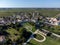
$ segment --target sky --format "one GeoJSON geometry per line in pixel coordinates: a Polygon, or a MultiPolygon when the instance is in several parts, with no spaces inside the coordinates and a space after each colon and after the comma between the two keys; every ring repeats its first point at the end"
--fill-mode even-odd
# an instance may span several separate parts
{"type": "Polygon", "coordinates": [[[0,0],[0,8],[60,8],[60,0],[0,0]]]}

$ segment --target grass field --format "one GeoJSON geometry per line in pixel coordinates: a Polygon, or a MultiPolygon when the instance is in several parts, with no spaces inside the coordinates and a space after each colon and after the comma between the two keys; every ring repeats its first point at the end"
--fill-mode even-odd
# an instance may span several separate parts
{"type": "Polygon", "coordinates": [[[24,23],[24,27],[29,31],[30,29],[33,33],[34,32],[36,31],[35,26],[32,26],[32,25],[28,23],[24,23]]]}
{"type": "Polygon", "coordinates": [[[19,32],[16,30],[12,28],[7,30],[6,31],[10,34],[9,37],[13,42],[13,40],[17,40],[20,36],[19,37],[19,32]]]}
{"type": "Polygon", "coordinates": [[[50,27],[46,26],[42,28],[45,29],[51,32],[53,32],[60,35],[60,26],[52,26],[50,27]]]}
{"type": "Polygon", "coordinates": [[[60,9],[56,8],[5,8],[7,9],[0,8],[0,16],[7,16],[12,15],[16,12],[29,12],[27,13],[31,12],[35,12],[36,11],[40,13],[45,16],[56,17],[56,15],[60,14],[60,9]]]}
{"type": "Polygon", "coordinates": [[[36,35],[36,39],[40,40],[44,39],[43,38],[41,35],[37,34],[36,35]]]}
{"type": "Polygon", "coordinates": [[[26,45],[60,45],[60,42],[57,40],[50,37],[49,38],[48,36],[46,41],[41,43],[36,41],[32,39],[33,40],[29,41],[31,42],[26,45]]]}

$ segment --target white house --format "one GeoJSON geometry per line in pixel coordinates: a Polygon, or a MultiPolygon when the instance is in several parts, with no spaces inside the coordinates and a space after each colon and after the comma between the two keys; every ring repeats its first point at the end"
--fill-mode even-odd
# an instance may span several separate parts
{"type": "Polygon", "coordinates": [[[5,40],[5,36],[1,35],[0,38],[0,42],[4,42],[5,40]]]}
{"type": "Polygon", "coordinates": [[[53,25],[58,25],[59,23],[59,21],[55,18],[50,18],[49,22],[53,25]]]}

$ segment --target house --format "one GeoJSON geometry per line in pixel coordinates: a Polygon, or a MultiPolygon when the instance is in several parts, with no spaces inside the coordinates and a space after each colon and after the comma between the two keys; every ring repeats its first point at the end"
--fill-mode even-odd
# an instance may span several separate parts
{"type": "Polygon", "coordinates": [[[18,15],[16,17],[16,22],[21,22],[22,20],[21,21],[21,17],[22,16],[18,15]]]}
{"type": "Polygon", "coordinates": [[[34,19],[30,19],[32,20],[30,21],[35,23],[37,21],[34,19]]]}
{"type": "Polygon", "coordinates": [[[17,22],[14,20],[12,20],[12,23],[15,24],[17,22]]]}
{"type": "Polygon", "coordinates": [[[50,24],[54,25],[58,25],[59,23],[59,21],[55,18],[50,18],[49,20],[50,24]]]}
{"type": "Polygon", "coordinates": [[[5,23],[4,19],[2,18],[0,18],[0,25],[4,25],[5,23]]]}
{"type": "Polygon", "coordinates": [[[0,35],[0,42],[5,42],[5,36],[4,35],[0,35]]]}

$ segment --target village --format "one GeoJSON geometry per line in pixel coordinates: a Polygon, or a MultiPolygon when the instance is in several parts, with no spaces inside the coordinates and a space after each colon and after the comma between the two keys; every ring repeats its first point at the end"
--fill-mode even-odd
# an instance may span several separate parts
{"type": "Polygon", "coordinates": [[[0,17],[0,25],[9,24],[13,23],[14,24],[17,22],[22,22],[26,21],[31,22],[29,21],[34,22],[35,22],[39,19],[37,18],[44,20],[44,23],[48,23],[52,25],[60,25],[60,18],[58,17],[59,18],[49,17],[40,16],[38,11],[37,13],[36,11],[31,14],[33,15],[28,15],[28,14],[23,12],[21,13],[19,14],[21,15],[17,14],[18,15],[15,14],[11,16],[0,17]]]}
{"type": "Polygon", "coordinates": [[[60,3],[60,0],[0,0],[0,45],[60,45],[60,5],[59,7],[60,3]]]}
{"type": "MultiPolygon", "coordinates": [[[[44,25],[47,25],[49,27],[49,26],[52,27],[52,26],[56,26],[56,25],[59,26],[60,25],[60,18],[54,18],[54,17],[44,17],[44,16],[41,16],[41,14],[38,12],[36,11],[31,14],[29,13],[28,15],[26,12],[25,13],[23,12],[22,13],[21,12],[17,14],[14,14],[11,16],[0,17],[0,27],[4,27],[5,26],[6,29],[6,25],[9,28],[11,27],[11,23],[13,26],[16,25],[18,23],[18,26],[19,24],[21,25],[24,26],[24,23],[27,23],[28,22],[28,23],[34,23],[36,30],[33,32],[33,31],[30,31],[33,34],[31,35],[32,37],[31,37],[27,40],[27,42],[23,43],[23,45],[27,45],[27,43],[31,40],[34,34],[37,33],[41,35],[44,37],[44,39],[40,41],[40,40],[38,40],[38,39],[34,38],[35,40],[39,42],[44,42],[46,40],[46,37],[45,36],[50,36],[53,35],[54,37],[60,38],[60,34],[57,34],[53,32],[52,31],[46,30],[43,28],[44,27],[44,25]],[[43,23],[41,24],[41,23],[43,23]],[[30,14],[30,15],[29,15],[30,14]],[[51,25],[51,26],[50,25],[51,25]],[[9,27],[8,26],[9,26],[9,27]],[[40,31],[40,32],[39,32],[40,31]]],[[[5,37],[6,38],[3,33],[0,32],[0,42],[3,42],[4,43],[4,40],[6,41],[5,37]]],[[[13,45],[16,45],[16,43],[14,42],[13,45]]],[[[25,24],[29,26],[28,24],[25,24]]],[[[26,27],[28,28],[27,26],[25,26],[26,27]]],[[[0,30],[2,30],[1,28],[0,30]]],[[[29,29],[26,29],[29,30],[29,29]]],[[[12,29],[12,30],[14,30],[12,29]]],[[[16,28],[16,27],[15,28],[16,28]]]]}

